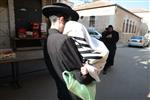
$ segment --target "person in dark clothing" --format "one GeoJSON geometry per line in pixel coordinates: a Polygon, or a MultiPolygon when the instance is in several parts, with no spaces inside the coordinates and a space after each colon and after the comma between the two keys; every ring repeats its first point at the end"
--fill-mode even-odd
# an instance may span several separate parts
{"type": "Polygon", "coordinates": [[[69,20],[78,20],[79,16],[77,13],[68,6],[62,3],[56,3],[51,5],[45,6],[42,9],[43,15],[47,17],[51,22],[51,27],[48,32],[49,34],[47,40],[45,41],[44,50],[45,61],[48,66],[49,71],[55,81],[57,89],[57,95],[59,100],[82,100],[68,90],[62,76],[62,72],[66,70],[71,71],[74,73],[75,77],[80,83],[85,84],[89,84],[94,80],[88,73],[86,69],[83,64],[83,60],[75,44],[74,40],[70,37],[66,36],[62,34],[64,27],[65,23],[69,20]]]}
{"type": "Polygon", "coordinates": [[[108,49],[109,50],[109,54],[104,68],[103,70],[103,74],[106,74],[107,70],[112,66],[114,65],[114,59],[117,47],[116,44],[118,42],[119,38],[119,33],[117,31],[113,30],[113,26],[111,25],[109,25],[107,29],[106,27],[106,29],[102,34],[102,38],[101,39],[104,43],[108,49]]]}

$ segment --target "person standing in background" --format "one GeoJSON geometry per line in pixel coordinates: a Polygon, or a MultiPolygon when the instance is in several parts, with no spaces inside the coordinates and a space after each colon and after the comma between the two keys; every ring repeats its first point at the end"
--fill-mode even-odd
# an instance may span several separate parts
{"type": "Polygon", "coordinates": [[[102,34],[102,38],[101,39],[104,43],[108,49],[109,50],[109,54],[105,65],[103,70],[103,74],[106,74],[108,69],[112,66],[114,65],[114,59],[117,47],[116,44],[118,42],[119,38],[119,33],[117,31],[113,30],[113,26],[111,25],[109,25],[107,29],[106,27],[106,29],[102,34]]]}

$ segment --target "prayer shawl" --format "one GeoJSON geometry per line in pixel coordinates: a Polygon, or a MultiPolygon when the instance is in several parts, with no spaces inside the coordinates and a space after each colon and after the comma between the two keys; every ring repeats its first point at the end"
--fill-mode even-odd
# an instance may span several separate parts
{"type": "Polygon", "coordinates": [[[88,32],[86,28],[81,23],[73,21],[68,21],[65,25],[64,32],[62,33],[72,37],[73,38],[78,49],[78,50],[84,59],[89,61],[90,64],[92,64],[100,60],[103,60],[104,64],[103,65],[105,64],[109,51],[108,50],[104,44],[104,43],[96,39],[91,37],[88,32]]]}

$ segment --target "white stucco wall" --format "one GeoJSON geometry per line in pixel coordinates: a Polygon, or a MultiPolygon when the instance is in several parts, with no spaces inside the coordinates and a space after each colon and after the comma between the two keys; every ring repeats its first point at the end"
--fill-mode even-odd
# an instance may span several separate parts
{"type": "Polygon", "coordinates": [[[114,15],[115,13],[114,8],[115,10],[115,6],[107,6],[109,7],[97,8],[89,9],[81,10],[77,11],[80,16],[103,16],[110,15],[114,15]]]}
{"type": "Polygon", "coordinates": [[[141,17],[142,18],[142,22],[147,25],[148,29],[143,29],[143,31],[148,31],[149,30],[150,32],[150,11],[147,11],[145,12],[133,13],[141,17]]]}
{"type": "Polygon", "coordinates": [[[95,29],[100,32],[104,31],[105,29],[109,24],[114,25],[115,21],[114,23],[115,8],[115,7],[116,6],[111,6],[107,7],[99,8],[89,9],[77,11],[80,16],[83,16],[83,19],[80,18],[79,21],[80,22],[84,24],[88,29],[89,26],[89,17],[91,16],[95,16],[95,29]]]}
{"type": "MultiPolygon", "coordinates": [[[[89,20],[90,16],[95,16],[95,29],[99,31],[99,32],[103,32],[105,28],[109,25],[113,25],[114,29],[115,30],[119,32],[120,36],[120,41],[127,42],[129,38],[133,35],[135,35],[135,32],[134,34],[132,33],[122,32],[123,30],[122,31],[123,27],[123,24],[124,20],[130,19],[128,20],[131,21],[135,23],[136,27],[136,34],[139,34],[141,27],[140,28],[141,24],[141,20],[140,17],[139,17],[124,9],[123,9],[120,7],[114,5],[114,6],[105,7],[101,8],[89,9],[77,11],[78,12],[80,16],[84,16],[82,20],[80,17],[79,22],[80,22],[84,24],[88,29],[89,25],[89,20]]],[[[128,26],[129,28],[129,25],[128,26]]]]}

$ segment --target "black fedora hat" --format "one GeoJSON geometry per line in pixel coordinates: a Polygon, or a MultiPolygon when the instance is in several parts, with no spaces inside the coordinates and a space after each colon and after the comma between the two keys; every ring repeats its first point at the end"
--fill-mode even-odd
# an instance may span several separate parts
{"type": "Polygon", "coordinates": [[[59,14],[63,14],[67,16],[70,16],[71,18],[71,20],[77,21],[79,18],[79,16],[77,12],[75,11],[69,6],[63,3],[55,3],[51,5],[47,5],[43,7],[42,8],[42,12],[45,17],[49,17],[50,16],[59,14]]]}

